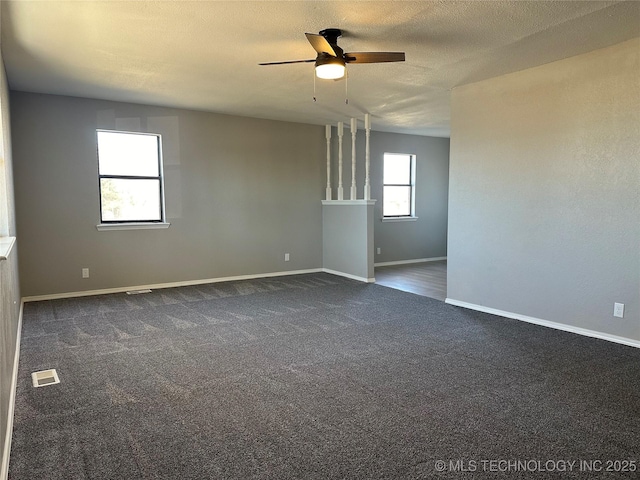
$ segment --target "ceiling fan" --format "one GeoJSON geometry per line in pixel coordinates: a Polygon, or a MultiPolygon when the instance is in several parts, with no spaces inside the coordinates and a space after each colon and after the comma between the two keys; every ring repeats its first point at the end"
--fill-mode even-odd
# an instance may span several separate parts
{"type": "Polygon", "coordinates": [[[318,34],[306,33],[306,38],[317,53],[316,59],[261,63],[258,65],[275,65],[299,63],[308,63],[315,62],[315,71],[318,78],[327,79],[338,79],[344,77],[347,63],[371,63],[394,62],[405,61],[405,52],[356,52],[344,53],[343,49],[337,45],[337,39],[343,34],[340,29],[332,28],[321,30],[318,34]]]}

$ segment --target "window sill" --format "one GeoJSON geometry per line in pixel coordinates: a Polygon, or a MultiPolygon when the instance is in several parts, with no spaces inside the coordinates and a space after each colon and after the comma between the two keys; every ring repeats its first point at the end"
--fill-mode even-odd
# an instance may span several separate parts
{"type": "Polygon", "coordinates": [[[16,241],[16,237],[10,236],[5,237],[0,237],[0,260],[6,260],[10,253],[16,241]]]}
{"type": "Polygon", "coordinates": [[[100,224],[96,225],[97,231],[127,230],[135,230],[158,229],[166,229],[172,224],[164,222],[138,222],[134,223],[127,223],[105,224],[100,224]]]}
{"type": "Polygon", "coordinates": [[[385,217],[380,220],[383,222],[415,222],[420,217],[412,216],[410,217],[385,217]]]}

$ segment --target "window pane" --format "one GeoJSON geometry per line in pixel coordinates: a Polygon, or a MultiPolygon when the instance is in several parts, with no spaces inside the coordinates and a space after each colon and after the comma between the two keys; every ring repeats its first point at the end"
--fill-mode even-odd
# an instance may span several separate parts
{"type": "Polygon", "coordinates": [[[101,191],[102,221],[162,221],[160,198],[160,181],[147,179],[124,179],[100,178],[101,191]]]}
{"type": "Polygon", "coordinates": [[[99,171],[100,175],[159,176],[159,167],[158,136],[152,135],[97,131],[98,147],[99,171]]]}
{"type": "Polygon", "coordinates": [[[384,173],[383,184],[404,184],[409,185],[411,182],[411,155],[385,154],[384,157],[384,173]]]}
{"type": "Polygon", "coordinates": [[[410,216],[411,212],[411,187],[397,186],[384,186],[383,195],[383,216],[410,216]]]}

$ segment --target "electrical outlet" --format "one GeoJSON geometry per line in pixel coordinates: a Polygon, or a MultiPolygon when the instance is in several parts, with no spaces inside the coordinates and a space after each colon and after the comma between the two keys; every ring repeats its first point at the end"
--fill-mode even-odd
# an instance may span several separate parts
{"type": "Polygon", "coordinates": [[[381,249],[379,246],[377,249],[377,253],[378,255],[381,254],[381,249]]]}
{"type": "Polygon", "coordinates": [[[284,258],[284,259],[287,263],[290,259],[290,255],[289,253],[285,253],[284,258]]]}
{"type": "Polygon", "coordinates": [[[614,303],[614,311],[613,315],[616,317],[623,318],[624,316],[624,304],[620,303],[614,303]]]}
{"type": "Polygon", "coordinates": [[[89,268],[82,268],[82,278],[89,278],[89,268]]]}

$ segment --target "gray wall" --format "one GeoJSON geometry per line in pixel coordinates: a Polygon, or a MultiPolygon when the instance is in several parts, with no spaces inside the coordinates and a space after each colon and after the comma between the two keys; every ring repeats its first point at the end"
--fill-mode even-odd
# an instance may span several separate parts
{"type": "MultiPolygon", "coordinates": [[[[375,247],[381,247],[381,254],[374,257],[376,263],[447,256],[447,232],[449,165],[449,139],[372,131],[370,140],[371,184],[371,198],[377,200],[374,212],[374,235],[375,247]],[[384,153],[403,153],[416,155],[416,214],[419,219],[414,222],[382,222],[382,207],[383,157],[384,153]]],[[[356,150],[357,165],[356,178],[359,199],[363,198],[365,171],[365,132],[361,121],[357,131],[356,150]]],[[[348,125],[345,125],[343,141],[343,176],[344,198],[349,200],[351,181],[351,134],[348,125]]],[[[333,198],[337,199],[338,172],[338,153],[337,129],[332,130],[332,182],[333,198]]],[[[375,129],[375,116],[372,122],[375,129]]]]}
{"type": "Polygon", "coordinates": [[[20,269],[23,295],[27,296],[317,268],[322,266],[322,212],[320,200],[324,191],[324,127],[221,115],[209,113],[59,96],[11,92],[16,192],[17,221],[21,251],[20,269]],[[166,185],[166,204],[170,229],[98,232],[99,205],[95,131],[98,127],[163,133],[166,185]],[[82,267],[90,267],[90,279],[81,279],[82,267]],[[284,253],[290,253],[290,262],[284,262],[284,253]]]}
{"type": "Polygon", "coordinates": [[[640,38],[557,62],[454,89],[452,97],[452,119],[448,257],[448,297],[452,299],[640,341],[640,151],[640,38]],[[612,317],[614,301],[626,304],[625,319],[612,317]]]}
{"type": "Polygon", "coordinates": [[[374,278],[373,257],[373,205],[360,204],[352,205],[346,205],[324,204],[323,209],[323,267],[334,272],[339,272],[363,281],[367,281],[374,278]]]}
{"type": "MultiPolygon", "coordinates": [[[[18,367],[14,364],[16,343],[18,331],[20,304],[20,297],[18,273],[17,245],[13,249],[7,260],[0,261],[0,458],[3,463],[7,459],[3,456],[7,447],[6,436],[8,432],[9,415],[9,406],[14,367],[18,367]]],[[[9,115],[9,95],[3,61],[0,55],[0,219],[0,236],[16,236],[13,194],[13,182],[10,128],[9,115]]],[[[7,467],[4,463],[0,467],[0,478],[7,467]]]]}

